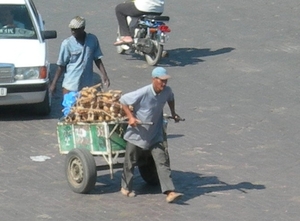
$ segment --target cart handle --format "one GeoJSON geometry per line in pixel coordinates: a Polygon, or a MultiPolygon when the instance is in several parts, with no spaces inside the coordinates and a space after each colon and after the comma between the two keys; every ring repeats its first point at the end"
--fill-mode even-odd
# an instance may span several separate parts
{"type": "MultiPolygon", "coordinates": [[[[153,122],[137,122],[138,125],[153,125],[153,122]]],[[[118,121],[118,123],[123,124],[128,124],[128,121],[118,121]]]]}

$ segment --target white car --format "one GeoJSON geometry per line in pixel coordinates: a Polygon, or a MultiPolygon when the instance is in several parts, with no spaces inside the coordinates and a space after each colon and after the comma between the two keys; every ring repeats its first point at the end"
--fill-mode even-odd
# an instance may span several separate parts
{"type": "Polygon", "coordinates": [[[32,105],[34,113],[45,115],[49,114],[51,109],[51,100],[48,89],[49,83],[49,69],[50,65],[47,60],[47,48],[46,39],[56,38],[57,34],[56,31],[48,31],[44,30],[44,21],[36,8],[32,0],[0,0],[0,106],[23,104],[32,105]]]}

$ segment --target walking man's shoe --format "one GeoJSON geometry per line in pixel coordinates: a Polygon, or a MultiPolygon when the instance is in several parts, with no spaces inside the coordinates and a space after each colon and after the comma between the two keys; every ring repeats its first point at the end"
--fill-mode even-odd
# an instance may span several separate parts
{"type": "Polygon", "coordinates": [[[181,193],[179,193],[172,191],[168,193],[167,194],[166,200],[169,204],[170,203],[174,202],[179,199],[184,195],[181,193]]]}
{"type": "Polygon", "coordinates": [[[129,197],[135,197],[136,195],[137,194],[133,191],[130,191],[123,188],[121,188],[121,191],[122,195],[129,197]]]}

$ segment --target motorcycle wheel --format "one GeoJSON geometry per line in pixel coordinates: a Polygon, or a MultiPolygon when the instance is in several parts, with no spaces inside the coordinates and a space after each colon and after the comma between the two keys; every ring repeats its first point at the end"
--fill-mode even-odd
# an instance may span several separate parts
{"type": "Polygon", "coordinates": [[[162,56],[163,49],[163,45],[157,44],[155,44],[155,48],[153,52],[150,54],[145,54],[145,58],[147,63],[152,66],[155,66],[161,58],[162,56]]]}

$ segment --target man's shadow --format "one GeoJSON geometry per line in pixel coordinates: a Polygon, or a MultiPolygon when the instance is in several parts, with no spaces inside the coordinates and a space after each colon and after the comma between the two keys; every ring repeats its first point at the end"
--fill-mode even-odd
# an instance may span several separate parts
{"type": "MultiPolygon", "coordinates": [[[[226,191],[230,191],[234,190],[239,192],[243,194],[247,194],[250,190],[262,190],[267,188],[263,185],[259,184],[254,184],[250,182],[246,181],[238,183],[233,184],[227,183],[221,180],[215,176],[207,176],[193,172],[186,172],[174,170],[172,172],[173,181],[175,186],[178,191],[183,193],[184,195],[178,202],[178,204],[184,204],[188,205],[187,201],[202,195],[209,195],[214,197],[214,193],[226,191]]],[[[118,171],[114,173],[114,179],[111,179],[110,174],[103,174],[97,177],[97,182],[95,187],[90,194],[108,194],[118,192],[120,191],[120,186],[122,170],[118,170],[118,171]]],[[[135,172],[133,189],[135,190],[138,195],[153,194],[161,194],[161,190],[159,185],[154,186],[146,183],[142,178],[139,173],[138,168],[135,168],[135,172]]]]}
{"type": "MultiPolygon", "coordinates": [[[[253,184],[250,182],[246,181],[234,184],[230,184],[225,182],[221,180],[215,176],[208,176],[201,174],[196,173],[191,171],[187,172],[175,170],[172,170],[172,178],[175,186],[178,191],[184,193],[184,195],[178,203],[183,204],[187,204],[186,202],[191,199],[198,197],[202,195],[208,195],[213,196],[213,193],[224,191],[229,191],[234,190],[238,191],[243,194],[247,194],[251,190],[261,190],[267,188],[263,185],[259,184],[253,184]]],[[[103,170],[100,172],[98,172],[97,182],[94,189],[89,194],[108,194],[118,192],[120,191],[121,178],[122,174],[122,163],[123,159],[118,159],[118,162],[121,162],[118,167],[114,167],[114,172],[111,177],[111,175],[108,170],[103,170]]],[[[146,183],[143,179],[139,172],[138,167],[135,167],[134,179],[133,184],[133,188],[137,193],[138,195],[153,194],[161,194],[161,190],[159,185],[154,186],[146,183]]],[[[183,134],[168,134],[168,139],[184,136],[183,134]]],[[[99,165],[99,164],[106,165],[105,160],[101,158],[97,158],[96,164],[99,165]]],[[[172,158],[171,160],[171,168],[172,166],[172,158]]]]}
{"type": "Polygon", "coordinates": [[[214,193],[226,191],[230,191],[234,190],[239,192],[243,194],[247,194],[251,190],[261,190],[267,188],[263,185],[259,184],[254,184],[250,182],[246,181],[238,183],[227,183],[221,180],[215,176],[207,176],[202,174],[198,174],[193,172],[189,172],[173,171],[173,179],[175,184],[181,192],[183,190],[184,196],[180,203],[184,203],[189,200],[202,195],[207,195],[215,197],[214,193]]]}
{"type": "MultiPolygon", "coordinates": [[[[216,50],[212,50],[209,48],[182,48],[172,49],[170,50],[166,49],[167,53],[167,56],[162,58],[161,59],[158,63],[162,66],[170,66],[174,67],[178,66],[183,67],[187,65],[195,65],[206,60],[201,59],[205,57],[206,57],[219,55],[231,52],[231,51],[235,50],[235,48],[229,47],[225,47],[216,50]]],[[[144,57],[135,53],[131,53],[132,57],[132,59],[137,59],[144,60],[144,57]]]]}

